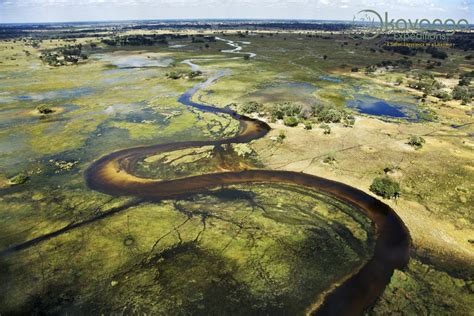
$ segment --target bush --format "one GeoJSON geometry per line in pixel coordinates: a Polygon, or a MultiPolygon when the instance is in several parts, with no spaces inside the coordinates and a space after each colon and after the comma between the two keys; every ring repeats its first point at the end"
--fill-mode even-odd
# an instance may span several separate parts
{"type": "Polygon", "coordinates": [[[202,75],[202,72],[198,70],[196,71],[191,71],[188,73],[188,77],[191,79],[198,77],[202,75]]]}
{"type": "Polygon", "coordinates": [[[372,65],[368,66],[365,69],[365,73],[367,74],[374,73],[376,70],[377,69],[376,66],[372,65]]]}
{"type": "Polygon", "coordinates": [[[466,76],[462,76],[460,80],[459,81],[458,85],[461,86],[469,86],[471,82],[471,78],[466,76]]]}
{"type": "Polygon", "coordinates": [[[178,72],[169,72],[171,73],[167,73],[166,76],[167,77],[174,80],[180,79],[182,76],[182,74],[178,72]]]}
{"type": "Polygon", "coordinates": [[[399,183],[392,179],[388,177],[378,177],[373,180],[373,182],[370,187],[370,191],[371,191],[380,196],[387,199],[394,198],[398,197],[400,194],[400,187],[399,183]]]}
{"type": "Polygon", "coordinates": [[[312,128],[312,122],[310,121],[305,121],[304,124],[304,128],[307,130],[311,130],[312,128]]]}
{"type": "Polygon", "coordinates": [[[38,112],[42,114],[47,114],[52,113],[55,111],[48,106],[48,105],[43,104],[36,107],[36,108],[38,112]]]}
{"type": "Polygon", "coordinates": [[[444,91],[440,91],[442,90],[438,91],[433,95],[436,97],[442,100],[443,101],[448,101],[452,99],[451,95],[448,92],[444,91]]]}
{"type": "Polygon", "coordinates": [[[355,123],[355,117],[352,115],[348,115],[344,118],[343,123],[345,127],[353,127],[355,123]]]}
{"type": "Polygon", "coordinates": [[[423,144],[425,143],[425,139],[420,136],[411,136],[409,139],[407,144],[408,144],[415,148],[415,149],[419,149],[422,148],[423,144]]]}
{"type": "Polygon", "coordinates": [[[286,137],[285,133],[282,129],[279,133],[278,138],[277,138],[279,142],[282,142],[286,137]]]}
{"type": "Polygon", "coordinates": [[[297,118],[293,116],[287,116],[283,118],[284,125],[291,127],[294,127],[298,125],[299,121],[298,118],[297,118]]]}
{"type": "Polygon", "coordinates": [[[464,103],[469,103],[472,99],[472,93],[468,87],[464,86],[459,86],[459,85],[455,87],[452,92],[452,98],[457,100],[461,100],[464,103]]]}
{"type": "Polygon", "coordinates": [[[317,115],[320,122],[329,123],[336,123],[340,122],[343,116],[343,111],[330,107],[323,107],[317,115]]]}
{"type": "Polygon", "coordinates": [[[336,162],[336,159],[334,153],[332,153],[328,154],[323,160],[323,163],[330,164],[332,164],[336,162]]]}
{"type": "Polygon", "coordinates": [[[444,59],[448,56],[446,52],[438,50],[436,47],[430,47],[426,49],[426,52],[432,54],[430,55],[434,58],[440,59],[444,59]]]}
{"type": "Polygon", "coordinates": [[[21,173],[9,179],[9,184],[12,185],[19,185],[24,183],[29,179],[28,175],[24,173],[21,173]]]}
{"type": "Polygon", "coordinates": [[[323,129],[323,133],[327,135],[331,133],[331,129],[329,125],[325,124],[321,124],[320,127],[321,128],[323,129]]]}
{"type": "Polygon", "coordinates": [[[240,111],[242,111],[244,113],[251,113],[258,112],[262,107],[263,106],[259,103],[254,101],[250,101],[250,102],[244,104],[240,106],[240,111]]]}
{"type": "Polygon", "coordinates": [[[296,116],[300,114],[302,107],[301,105],[287,102],[284,103],[268,105],[270,106],[266,108],[272,120],[278,119],[282,119],[286,116],[296,116]]]}

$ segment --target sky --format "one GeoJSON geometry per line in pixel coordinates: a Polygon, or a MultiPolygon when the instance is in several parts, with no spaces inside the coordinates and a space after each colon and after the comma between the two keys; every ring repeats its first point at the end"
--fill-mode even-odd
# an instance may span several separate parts
{"type": "Polygon", "coordinates": [[[376,10],[382,15],[387,11],[390,18],[417,19],[446,19],[450,18],[455,20],[466,19],[472,24],[474,23],[474,0],[384,0],[380,1],[370,0],[245,0],[96,0],[0,0],[0,23],[59,22],[159,19],[195,19],[218,18],[271,19],[307,19],[330,20],[353,20],[354,16],[359,10],[368,9],[376,10]]]}

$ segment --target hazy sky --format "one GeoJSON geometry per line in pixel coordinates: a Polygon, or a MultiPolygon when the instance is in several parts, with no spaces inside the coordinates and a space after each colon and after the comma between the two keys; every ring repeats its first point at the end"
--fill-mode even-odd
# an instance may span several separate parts
{"type": "Polygon", "coordinates": [[[391,18],[426,18],[430,19],[439,18],[467,19],[470,23],[474,23],[474,0],[387,0],[383,1],[367,0],[269,0],[153,0],[0,0],[0,23],[25,22],[87,21],[147,19],[217,18],[271,18],[294,19],[347,20],[352,20],[355,13],[363,9],[373,9],[383,14],[386,10],[391,18]]]}

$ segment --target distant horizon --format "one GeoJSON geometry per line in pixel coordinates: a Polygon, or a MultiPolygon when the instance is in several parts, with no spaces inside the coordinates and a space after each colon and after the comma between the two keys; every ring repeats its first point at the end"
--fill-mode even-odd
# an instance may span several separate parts
{"type": "Polygon", "coordinates": [[[22,22],[0,22],[0,25],[22,25],[55,24],[71,24],[104,23],[115,23],[138,22],[174,22],[213,21],[236,21],[234,22],[245,21],[251,22],[254,21],[282,21],[309,22],[347,22],[345,23],[354,22],[351,20],[335,20],[331,19],[327,20],[321,19],[310,19],[288,18],[181,18],[162,18],[158,19],[136,19],[104,20],[62,21],[44,21],[22,22]]]}
{"type": "MultiPolygon", "coordinates": [[[[344,24],[349,23],[354,23],[354,20],[337,20],[309,19],[287,18],[182,18],[184,19],[176,18],[165,18],[161,19],[135,19],[113,20],[107,20],[61,21],[54,21],[50,22],[46,21],[22,22],[0,22],[0,26],[17,25],[50,25],[73,24],[100,24],[129,23],[152,22],[227,22],[263,22],[267,21],[282,22],[311,22],[334,23],[340,23],[344,24]]],[[[474,26],[474,25],[470,20],[468,26],[474,26]]]]}
{"type": "Polygon", "coordinates": [[[309,20],[332,21],[352,21],[359,10],[372,9],[382,14],[388,11],[390,18],[417,19],[467,19],[471,24],[474,13],[474,0],[394,0],[389,2],[370,0],[293,0],[289,1],[277,0],[242,0],[238,2],[226,0],[54,0],[0,0],[0,24],[71,23],[87,22],[169,20],[309,20]]]}

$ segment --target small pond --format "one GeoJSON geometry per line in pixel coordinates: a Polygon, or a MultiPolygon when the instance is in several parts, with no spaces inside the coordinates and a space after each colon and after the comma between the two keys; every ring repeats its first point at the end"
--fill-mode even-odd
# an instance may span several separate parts
{"type": "Polygon", "coordinates": [[[347,106],[356,110],[360,113],[370,115],[394,118],[401,118],[415,120],[419,119],[423,112],[418,108],[414,102],[416,100],[398,100],[394,101],[381,99],[367,95],[356,94],[353,99],[347,101],[347,106]]]}

